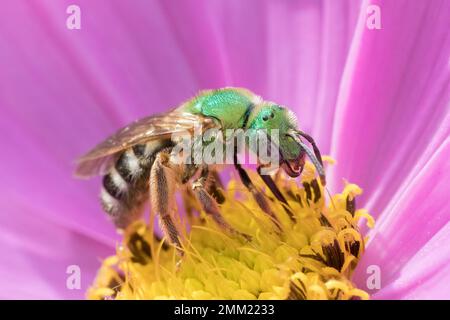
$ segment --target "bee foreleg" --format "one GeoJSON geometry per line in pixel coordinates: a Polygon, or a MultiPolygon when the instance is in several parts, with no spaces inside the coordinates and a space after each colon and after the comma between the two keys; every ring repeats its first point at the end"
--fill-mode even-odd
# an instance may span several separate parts
{"type": "Polygon", "coordinates": [[[175,225],[171,215],[175,209],[175,192],[176,182],[173,170],[170,168],[169,163],[170,154],[163,151],[157,154],[154,164],[151,169],[150,178],[150,188],[151,206],[154,213],[158,215],[160,222],[161,228],[172,244],[176,246],[179,253],[182,257],[183,253],[181,244],[180,235],[175,225]]]}
{"type": "Polygon", "coordinates": [[[269,215],[274,222],[280,232],[281,230],[281,226],[280,222],[272,210],[264,194],[259,190],[257,188],[253,183],[250,178],[248,174],[237,161],[237,154],[235,151],[234,160],[234,164],[242,182],[251,193],[258,205],[265,213],[269,215]]]}
{"type": "Polygon", "coordinates": [[[265,175],[261,173],[261,167],[257,167],[257,171],[261,178],[274,195],[278,201],[282,202],[284,208],[286,212],[292,220],[295,220],[294,215],[290,209],[288,207],[288,203],[286,199],[270,175],[265,175]]]}
{"type": "Polygon", "coordinates": [[[222,228],[234,234],[239,235],[250,241],[252,237],[244,233],[240,232],[235,229],[225,220],[221,214],[216,201],[207,191],[206,187],[208,179],[209,170],[205,167],[202,171],[202,173],[200,177],[192,183],[192,188],[198,199],[205,213],[211,215],[215,222],[222,228]]]}

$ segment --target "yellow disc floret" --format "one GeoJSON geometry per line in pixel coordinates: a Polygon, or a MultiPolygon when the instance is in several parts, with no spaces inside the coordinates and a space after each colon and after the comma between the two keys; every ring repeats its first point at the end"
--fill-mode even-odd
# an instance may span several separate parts
{"type": "MultiPolygon", "coordinates": [[[[220,207],[222,215],[235,229],[252,237],[250,241],[222,230],[211,218],[203,213],[189,216],[190,232],[184,232],[184,257],[180,260],[174,249],[163,241],[158,241],[153,234],[153,227],[141,221],[132,225],[126,230],[122,244],[118,246],[116,254],[104,261],[95,281],[87,293],[89,299],[356,299],[369,299],[368,293],[356,288],[351,281],[351,276],[364,250],[364,240],[357,227],[358,219],[365,218],[369,226],[373,226],[373,218],[364,210],[356,210],[355,199],[362,191],[357,185],[347,183],[342,193],[333,195],[329,201],[325,201],[325,190],[315,176],[314,166],[307,162],[300,184],[281,175],[276,176],[276,182],[286,198],[294,218],[290,217],[285,207],[273,197],[269,190],[264,190],[282,227],[281,233],[269,216],[262,211],[245,188],[235,180],[231,181],[224,192],[226,200],[220,207]]],[[[180,230],[186,222],[178,220],[180,230]]],[[[256,184],[259,179],[255,176],[253,180],[256,184]]],[[[258,184],[258,188],[264,189],[264,185],[258,184]]]]}

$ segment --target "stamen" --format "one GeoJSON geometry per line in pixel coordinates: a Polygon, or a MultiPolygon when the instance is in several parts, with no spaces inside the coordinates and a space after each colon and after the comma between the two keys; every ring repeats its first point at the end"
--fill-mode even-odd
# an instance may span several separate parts
{"type": "Polygon", "coordinates": [[[312,196],[310,184],[308,182],[304,182],[303,185],[304,189],[306,193],[306,196],[307,200],[312,200],[312,196]]]}
{"type": "Polygon", "coordinates": [[[139,264],[144,265],[148,263],[150,261],[151,257],[151,249],[150,244],[146,242],[146,241],[142,236],[137,233],[133,233],[128,241],[128,247],[133,256],[131,257],[131,261],[139,264]]]}
{"type": "Polygon", "coordinates": [[[356,202],[354,197],[348,196],[347,195],[346,202],[346,210],[351,213],[352,216],[354,216],[355,212],[356,202]]]}
{"type": "Polygon", "coordinates": [[[316,204],[319,200],[321,196],[321,193],[319,185],[316,179],[315,179],[311,181],[311,186],[314,192],[314,201],[316,204]]]}

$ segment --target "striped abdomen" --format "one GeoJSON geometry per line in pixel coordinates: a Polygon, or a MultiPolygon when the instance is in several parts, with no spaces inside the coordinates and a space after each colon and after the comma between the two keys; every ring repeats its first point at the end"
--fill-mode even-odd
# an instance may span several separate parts
{"type": "Polygon", "coordinates": [[[158,140],[142,144],[136,145],[120,154],[115,164],[103,178],[103,184],[101,192],[101,200],[104,210],[108,213],[115,224],[117,228],[124,228],[142,215],[144,206],[149,196],[149,180],[150,170],[157,153],[170,145],[170,141],[162,141],[158,140]]]}

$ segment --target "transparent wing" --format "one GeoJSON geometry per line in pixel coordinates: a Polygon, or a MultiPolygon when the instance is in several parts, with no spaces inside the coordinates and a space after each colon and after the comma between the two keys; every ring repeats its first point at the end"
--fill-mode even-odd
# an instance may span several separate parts
{"type": "Polygon", "coordinates": [[[203,116],[180,112],[175,110],[171,112],[152,116],[140,119],[123,128],[98,145],[89,152],[77,160],[77,167],[74,174],[79,177],[88,177],[105,174],[115,162],[121,151],[125,150],[137,144],[145,143],[155,139],[170,139],[173,134],[178,134],[188,132],[192,134],[196,127],[201,127],[203,131],[216,125],[212,119],[203,116]]]}

